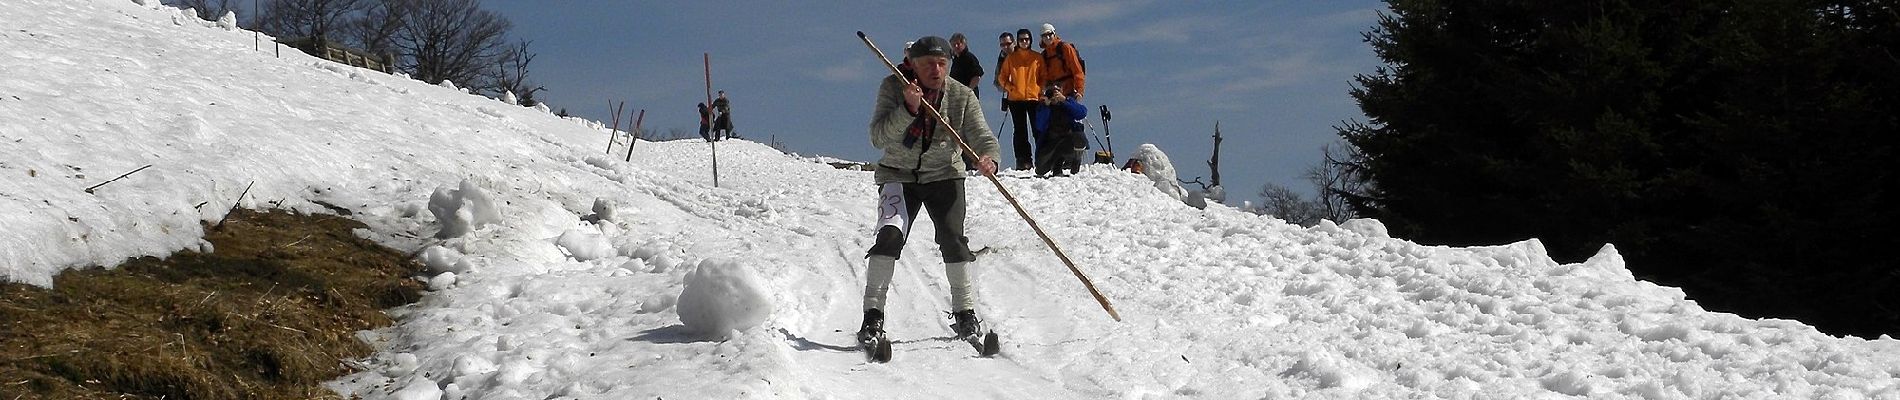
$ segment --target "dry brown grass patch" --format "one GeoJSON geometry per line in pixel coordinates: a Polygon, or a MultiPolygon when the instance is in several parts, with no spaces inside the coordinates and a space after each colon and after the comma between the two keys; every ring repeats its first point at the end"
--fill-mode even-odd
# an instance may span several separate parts
{"type": "Polygon", "coordinates": [[[338,216],[238,210],[219,231],[207,231],[214,253],[181,252],[165,259],[147,257],[130,261],[115,270],[93,269],[68,271],[55,278],[53,289],[10,283],[0,285],[0,357],[0,400],[43,398],[50,399],[297,399],[337,397],[319,384],[351,372],[344,360],[367,356],[372,349],[355,338],[354,332],[391,324],[383,310],[419,299],[421,284],[411,278],[420,268],[402,254],[354,236],[351,231],[364,225],[338,216]]]}

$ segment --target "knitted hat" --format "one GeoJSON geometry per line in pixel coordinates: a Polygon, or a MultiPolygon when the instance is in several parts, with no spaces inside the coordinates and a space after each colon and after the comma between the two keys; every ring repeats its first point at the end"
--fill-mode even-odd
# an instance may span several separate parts
{"type": "Polygon", "coordinates": [[[1055,27],[1051,24],[1046,23],[1042,24],[1042,28],[1041,32],[1044,34],[1050,34],[1055,32],[1055,27]]]}
{"type": "Polygon", "coordinates": [[[919,39],[909,46],[906,53],[907,58],[914,58],[926,56],[938,56],[949,57],[951,47],[948,41],[940,37],[934,36],[926,36],[919,39]]]}

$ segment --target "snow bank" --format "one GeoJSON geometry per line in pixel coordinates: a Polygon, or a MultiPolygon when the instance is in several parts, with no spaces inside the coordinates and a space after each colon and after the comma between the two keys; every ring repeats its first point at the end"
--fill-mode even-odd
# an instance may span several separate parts
{"type": "Polygon", "coordinates": [[[749,329],[760,324],[773,312],[773,306],[766,291],[761,288],[760,279],[748,268],[731,259],[704,259],[695,271],[687,276],[684,289],[678,299],[677,311],[682,323],[691,330],[714,338],[723,339],[730,337],[732,331],[749,329]]]}
{"type": "Polygon", "coordinates": [[[1144,143],[1138,149],[1134,157],[1141,160],[1143,165],[1143,175],[1152,181],[1155,187],[1165,194],[1174,199],[1186,202],[1189,198],[1189,192],[1180,185],[1174,167],[1166,154],[1153,144],[1144,143]]]}

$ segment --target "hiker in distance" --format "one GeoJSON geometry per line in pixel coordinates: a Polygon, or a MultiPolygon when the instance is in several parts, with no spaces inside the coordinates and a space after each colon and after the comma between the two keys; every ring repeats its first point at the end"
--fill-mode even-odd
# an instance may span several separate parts
{"type": "Polygon", "coordinates": [[[872,145],[882,151],[873,179],[879,187],[879,219],[875,234],[875,244],[868,252],[868,269],[863,301],[864,319],[858,338],[863,344],[883,339],[886,297],[897,260],[901,257],[906,238],[920,206],[929,214],[949,282],[953,324],[952,328],[959,337],[970,337],[984,333],[974,309],[973,287],[968,275],[969,264],[976,259],[963,232],[966,209],[964,177],[965,154],[950,131],[922,103],[933,105],[975,153],[978,172],[993,177],[1000,152],[998,141],[987,127],[978,99],[968,85],[951,83],[947,76],[954,48],[942,37],[926,36],[912,43],[904,53],[917,78],[910,83],[894,75],[885,77],[879,88],[869,132],[872,145]]]}
{"type": "Polygon", "coordinates": [[[724,90],[719,90],[717,98],[713,101],[712,105],[715,115],[713,122],[713,140],[717,141],[731,138],[733,135],[733,127],[730,112],[730,103],[726,95],[724,90]]]}

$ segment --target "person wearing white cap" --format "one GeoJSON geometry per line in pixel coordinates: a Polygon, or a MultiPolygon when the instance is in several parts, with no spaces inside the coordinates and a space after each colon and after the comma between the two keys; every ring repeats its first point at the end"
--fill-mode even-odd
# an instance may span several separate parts
{"type": "Polygon", "coordinates": [[[1042,48],[1043,66],[1041,74],[1044,87],[1059,86],[1068,90],[1068,96],[1079,100],[1085,93],[1085,70],[1073,45],[1062,41],[1052,24],[1043,23],[1040,44],[1042,48]]]}

